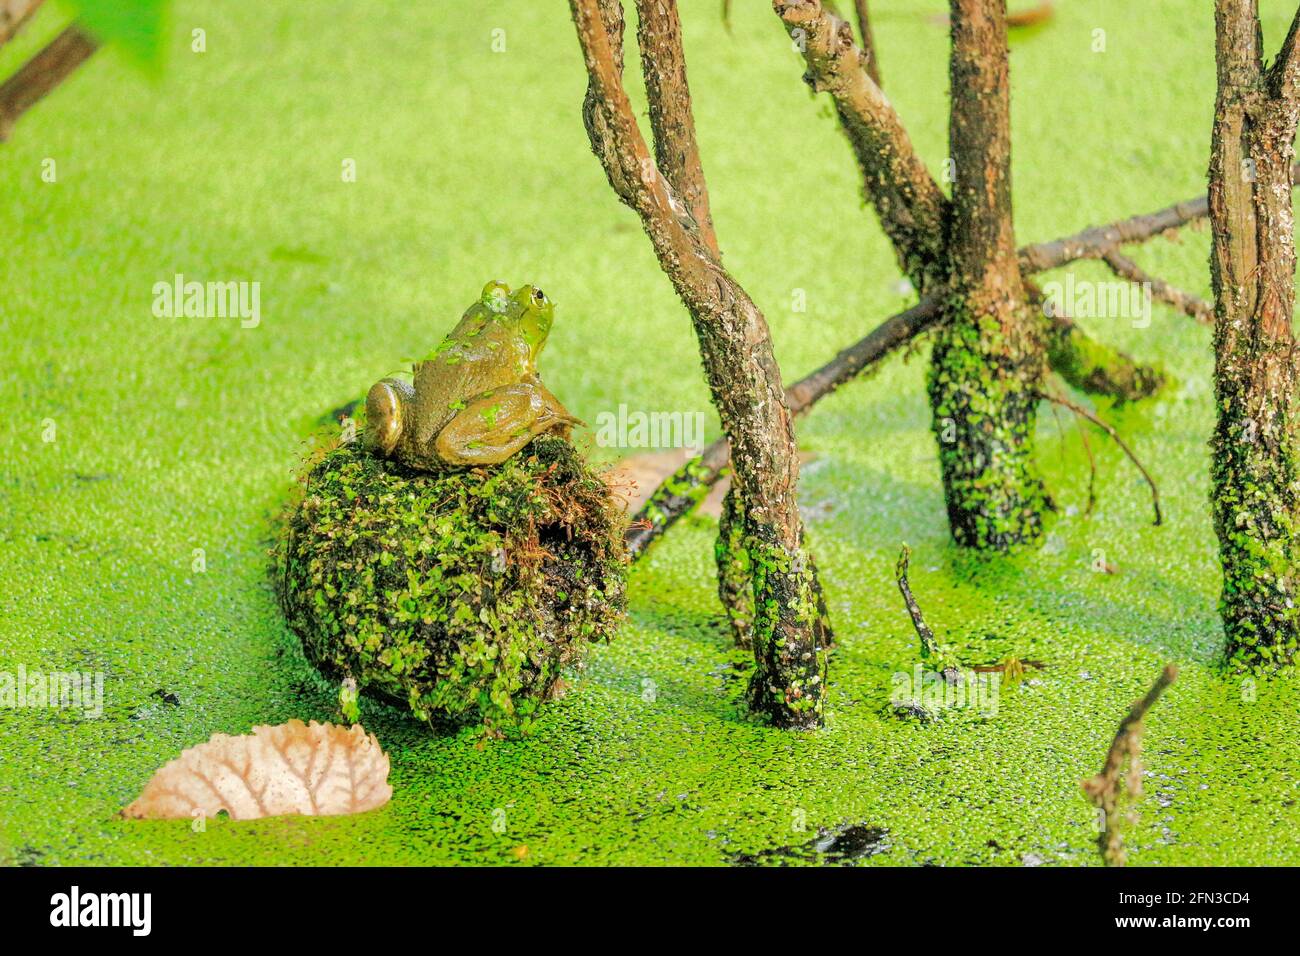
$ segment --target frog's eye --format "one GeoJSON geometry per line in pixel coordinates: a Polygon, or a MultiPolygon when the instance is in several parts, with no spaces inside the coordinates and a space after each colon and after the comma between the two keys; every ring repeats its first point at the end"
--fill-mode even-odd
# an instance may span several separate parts
{"type": "Polygon", "coordinates": [[[548,301],[543,291],[535,287],[532,291],[531,297],[534,304],[539,307],[546,305],[548,301]]]}

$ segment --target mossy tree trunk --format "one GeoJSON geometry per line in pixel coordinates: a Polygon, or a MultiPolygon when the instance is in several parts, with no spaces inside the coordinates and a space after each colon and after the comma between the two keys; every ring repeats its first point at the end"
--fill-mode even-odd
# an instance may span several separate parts
{"type": "Polygon", "coordinates": [[[1215,373],[1217,420],[1212,442],[1212,489],[1214,517],[1224,575],[1221,606],[1230,664],[1242,669],[1270,669],[1293,665],[1300,637],[1297,606],[1300,572],[1296,538],[1300,508],[1300,467],[1297,460],[1297,353],[1293,328],[1295,255],[1290,166],[1297,123],[1297,75],[1300,71],[1300,11],[1273,66],[1264,69],[1256,0],[1216,0],[1216,53],[1218,85],[1210,168],[1211,264],[1215,304],[1215,373]]]}
{"type": "Polygon", "coordinates": [[[570,0],[589,78],[584,114],[591,143],[617,196],[638,214],[661,265],[692,318],[712,396],[730,443],[736,490],[733,505],[739,515],[753,601],[752,643],[757,665],[750,685],[750,705],[780,727],[818,727],[823,720],[826,666],[820,591],[815,567],[804,549],[803,528],[795,497],[798,469],[792,414],[787,406],[765,316],[722,265],[708,220],[707,194],[698,157],[675,3],[670,0],[638,0],[638,38],[650,101],[656,155],[650,154],[622,84],[622,7],[616,0],[570,0]]]}
{"type": "Polygon", "coordinates": [[[1034,426],[1045,363],[1044,325],[1033,314],[1019,270],[1011,213],[1008,49],[1005,22],[1005,0],[952,0],[950,151],[954,182],[946,232],[949,273],[946,319],[937,332],[928,382],[951,533],[959,545],[1003,551],[1040,538],[1047,499],[1033,457],[1034,426]]]}
{"type": "Polygon", "coordinates": [[[1074,387],[1127,400],[1151,395],[1163,381],[1159,373],[1090,338],[1065,315],[1044,316],[1039,292],[1023,282],[1020,275],[1068,262],[1067,250],[1028,250],[1042,261],[1024,263],[1016,251],[1011,223],[1008,74],[1005,0],[953,3],[951,151],[953,195],[947,198],[916,152],[905,127],[869,70],[873,58],[853,44],[852,29],[820,0],[773,0],[774,6],[809,67],[804,78],[816,92],[829,92],[862,174],[863,190],[892,243],[900,266],[921,295],[941,297],[944,303],[932,364],[930,390],[952,536],[960,545],[1003,550],[1038,539],[1048,500],[1033,463],[1033,436],[1038,387],[1049,365],[1074,387]]]}

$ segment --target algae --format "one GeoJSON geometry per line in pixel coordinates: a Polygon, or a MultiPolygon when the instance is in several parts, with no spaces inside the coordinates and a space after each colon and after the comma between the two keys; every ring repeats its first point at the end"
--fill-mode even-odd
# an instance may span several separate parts
{"type": "MultiPolygon", "coordinates": [[[[1089,468],[1069,417],[1041,412],[1035,451],[1059,510],[1042,550],[991,562],[962,557],[950,546],[925,387],[925,356],[895,361],[821,402],[796,427],[815,459],[799,488],[835,628],[824,731],[796,735],[743,720],[744,680],[715,588],[715,521],[683,520],[632,570],[626,624],[562,699],[544,707],[529,738],[479,747],[474,729],[435,737],[406,710],[362,697],[362,719],[391,755],[394,798],[383,810],[347,819],[129,825],[112,817],[182,747],[258,724],[335,716],[337,687],[320,679],[284,621],[265,576],[273,524],[312,421],[426,347],[460,315],[467,276],[535,275],[564,311],[547,350],[547,378],[579,418],[610,408],[709,409],[690,324],[627,211],[611,199],[577,116],[585,80],[565,7],[512,0],[493,7],[508,35],[507,53],[493,53],[480,11],[468,5],[389,5],[379,28],[370,5],[181,1],[175,22],[202,22],[221,45],[198,57],[180,37],[156,88],[110,56],[98,57],[24,119],[0,160],[0,224],[24,249],[0,263],[0,667],[90,668],[106,674],[103,717],[0,708],[0,862],[23,864],[714,864],[801,844],[850,822],[889,832],[888,846],[859,864],[1096,864],[1094,815],[1078,784],[1098,770],[1119,718],[1171,659],[1182,673],[1145,728],[1146,787],[1128,844],[1131,866],[1300,863],[1300,693],[1294,680],[1244,680],[1221,673],[1220,572],[1208,501],[1213,402],[1208,331],[1158,305],[1149,328],[1083,318],[1090,334],[1168,370],[1177,383],[1152,400],[1105,411],[1160,480],[1167,525],[1150,527],[1148,493],[1116,448],[1096,439],[1098,506],[1085,517],[1089,468]],[[1048,666],[1002,692],[996,717],[919,723],[885,715],[893,673],[911,671],[920,650],[891,573],[902,540],[929,619],[964,661],[1043,660],[1048,666]],[[247,278],[263,283],[262,325],[152,317],[150,286],[181,271],[200,279],[247,278]],[[58,158],[59,183],[39,181],[43,158],[58,158]],[[357,182],[338,181],[343,157],[357,159],[357,182]],[[1096,573],[1098,551],[1118,573],[1096,573]]],[[[857,196],[856,170],[832,117],[819,119],[767,5],[734,4],[729,35],[712,4],[682,4],[701,143],[727,260],[765,311],[787,380],[814,368],[900,303],[893,253],[857,196]],[[818,186],[811,196],[772,171],[798,171],[818,186]]],[[[1032,242],[1188,197],[1203,189],[1213,96],[1212,23],[1175,5],[1059,4],[1056,21],[1012,50],[1017,235],[1032,242]],[[1093,54],[1088,39],[1105,28],[1108,52],[1093,54]]],[[[946,155],[946,30],[930,21],[942,1],[880,0],[878,37],[887,87],[931,163],[946,155]]],[[[1134,253],[1148,270],[1207,296],[1207,237],[1194,231],[1134,253]]],[[[58,28],[38,23],[2,51],[13,65],[58,28]]],[[[1277,48],[1290,11],[1265,10],[1266,45],[1277,48]]],[[[1103,266],[1081,264],[1078,275],[1107,282],[1103,266]]]]}

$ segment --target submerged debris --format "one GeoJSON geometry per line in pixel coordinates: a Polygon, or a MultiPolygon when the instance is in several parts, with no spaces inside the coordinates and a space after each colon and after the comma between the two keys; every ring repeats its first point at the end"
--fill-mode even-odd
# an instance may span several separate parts
{"type": "Polygon", "coordinates": [[[783,865],[804,862],[825,865],[852,865],[856,862],[888,851],[891,847],[888,829],[861,824],[842,824],[833,828],[819,828],[816,835],[805,843],[766,850],[751,854],[738,854],[731,857],[729,863],[739,866],[783,865]]]}

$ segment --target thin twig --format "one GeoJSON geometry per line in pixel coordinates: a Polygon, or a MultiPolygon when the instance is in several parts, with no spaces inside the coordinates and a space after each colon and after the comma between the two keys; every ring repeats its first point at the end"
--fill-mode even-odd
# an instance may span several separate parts
{"type": "Polygon", "coordinates": [[[1076,429],[1080,437],[1082,445],[1089,462],[1090,469],[1088,491],[1088,502],[1084,512],[1085,517],[1091,517],[1096,501],[1095,487],[1097,476],[1097,464],[1086,432],[1079,423],[1078,416],[1075,420],[1076,429]]]}
{"type": "Polygon", "coordinates": [[[1163,523],[1158,489],[1150,474],[1132,450],[1124,441],[1115,428],[1101,419],[1092,412],[1065,397],[1046,393],[1040,393],[1041,398],[1057,403],[1089,421],[1106,432],[1137,468],[1151,489],[1153,506],[1155,517],[1153,525],[1158,527],[1163,523]]]}
{"type": "Polygon", "coordinates": [[[1164,667],[1160,676],[1144,697],[1134,703],[1122,721],[1109,748],[1102,772],[1082,782],[1083,791],[1105,815],[1104,827],[1098,838],[1098,845],[1105,863],[1111,866],[1123,866],[1126,858],[1122,840],[1124,818],[1121,794],[1134,801],[1141,794],[1141,749],[1142,721],[1149,710],[1178,676],[1178,669],[1172,664],[1164,667]],[[1128,774],[1123,774],[1126,759],[1129,763],[1128,774]]]}
{"type": "Polygon", "coordinates": [[[1139,265],[1116,249],[1111,249],[1103,254],[1102,259],[1117,276],[1139,286],[1149,287],[1152,297],[1173,307],[1203,324],[1213,324],[1214,308],[1210,303],[1145,272],[1139,265]]]}
{"type": "Polygon", "coordinates": [[[922,644],[922,656],[926,657],[940,654],[939,645],[931,629],[925,621],[921,610],[911,590],[907,575],[910,561],[910,548],[904,543],[896,564],[896,580],[915,630],[922,644]]]}

